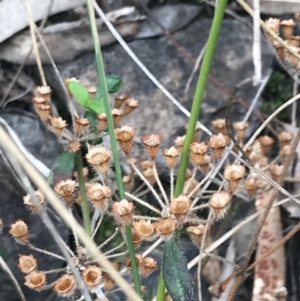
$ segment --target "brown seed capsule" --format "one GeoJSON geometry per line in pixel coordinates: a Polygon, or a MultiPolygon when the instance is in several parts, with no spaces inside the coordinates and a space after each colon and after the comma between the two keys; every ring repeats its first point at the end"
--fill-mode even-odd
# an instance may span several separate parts
{"type": "Polygon", "coordinates": [[[227,136],[225,136],[221,133],[217,134],[219,135],[212,135],[209,142],[209,146],[213,149],[214,156],[217,161],[222,155],[225,149],[225,148],[229,141],[229,137],[227,136]]]}
{"type": "MultiPolygon", "coordinates": [[[[195,129],[194,133],[193,142],[197,142],[199,138],[199,135],[201,131],[201,128],[197,123],[195,129]]],[[[185,127],[187,131],[188,128],[188,124],[190,123],[187,123],[185,127]]]]}
{"type": "Polygon", "coordinates": [[[114,202],[112,205],[112,212],[119,221],[127,223],[131,223],[132,221],[132,212],[134,208],[133,203],[131,202],[129,202],[125,199],[124,199],[119,202],[114,202]]]}
{"type": "Polygon", "coordinates": [[[236,191],[238,187],[240,181],[243,177],[245,173],[245,168],[243,165],[239,165],[233,164],[232,165],[228,165],[225,167],[224,176],[227,181],[228,181],[229,185],[229,190],[232,192],[236,191]]]}
{"type": "Polygon", "coordinates": [[[270,164],[269,169],[271,175],[273,180],[276,181],[277,181],[282,174],[283,172],[284,165],[272,164],[270,164]]]}
{"type": "Polygon", "coordinates": [[[64,128],[68,125],[65,120],[64,120],[60,117],[51,117],[50,121],[52,126],[53,126],[54,131],[57,135],[61,135],[62,132],[64,128]]]}
{"type": "Polygon", "coordinates": [[[51,106],[46,104],[37,104],[36,103],[35,108],[37,112],[40,117],[44,122],[48,120],[50,115],[51,110],[51,106]]]}
{"type": "Polygon", "coordinates": [[[274,140],[270,137],[266,135],[264,136],[262,136],[258,138],[259,143],[260,143],[263,154],[266,154],[269,150],[271,146],[274,142],[274,140]]]}
{"type": "Polygon", "coordinates": [[[196,166],[198,166],[201,162],[204,156],[207,152],[209,150],[209,146],[207,145],[203,142],[199,143],[193,142],[190,146],[190,156],[192,163],[196,166]]]}
{"type": "Polygon", "coordinates": [[[214,193],[213,194],[210,200],[209,201],[209,205],[210,207],[213,211],[215,218],[218,219],[222,218],[226,211],[230,203],[231,197],[231,195],[226,191],[222,191],[214,193]]]}
{"type": "Polygon", "coordinates": [[[250,155],[253,150],[253,145],[251,145],[248,147],[247,148],[245,152],[247,156],[251,156],[250,155]]]}
{"type": "Polygon", "coordinates": [[[176,139],[174,141],[175,146],[176,146],[179,151],[180,152],[181,152],[183,148],[184,142],[186,136],[184,135],[185,136],[180,136],[176,137],[176,139]]]}
{"type": "Polygon", "coordinates": [[[290,145],[286,145],[282,147],[279,153],[280,156],[285,159],[286,158],[288,157],[291,151],[291,147],[290,145]]]}
{"type": "Polygon", "coordinates": [[[143,160],[145,161],[141,161],[140,164],[140,165],[143,170],[147,170],[149,168],[153,168],[153,161],[149,160],[143,160]]]}
{"type": "Polygon", "coordinates": [[[157,156],[159,149],[160,144],[162,141],[163,140],[161,135],[159,134],[153,134],[149,135],[144,135],[141,139],[150,157],[153,159],[157,156]]]}
{"type": "Polygon", "coordinates": [[[177,223],[172,218],[168,218],[164,219],[163,218],[158,221],[159,222],[154,223],[154,226],[156,231],[162,238],[166,238],[170,236],[176,229],[177,227],[177,223]]]}
{"type": "Polygon", "coordinates": [[[19,218],[16,222],[10,225],[10,229],[9,233],[19,242],[23,243],[27,243],[28,241],[28,228],[26,223],[20,219],[19,218]]]}
{"type": "Polygon", "coordinates": [[[97,208],[101,209],[103,211],[107,208],[108,204],[108,201],[112,194],[112,192],[111,190],[108,186],[104,186],[99,183],[94,183],[96,182],[89,184],[87,190],[87,194],[89,198],[97,208]]]}
{"type": "Polygon", "coordinates": [[[180,154],[179,150],[172,146],[171,148],[167,149],[163,149],[163,154],[165,158],[167,164],[169,168],[173,168],[177,165],[178,159],[178,158],[180,154]]]}
{"type": "Polygon", "coordinates": [[[120,147],[127,156],[130,152],[132,147],[133,141],[133,137],[135,133],[136,130],[132,127],[124,125],[120,128],[115,129],[115,132],[116,138],[120,146],[120,147]]]}
{"type": "Polygon", "coordinates": [[[200,247],[202,240],[205,229],[205,225],[201,224],[197,226],[191,226],[186,228],[187,231],[190,235],[192,239],[198,247],[199,245],[200,247]]]}
{"type": "Polygon", "coordinates": [[[144,277],[148,275],[157,267],[157,263],[153,258],[149,257],[144,257],[142,260],[140,271],[141,271],[141,276],[144,277]]]}
{"type": "MultiPolygon", "coordinates": [[[[289,61],[291,65],[292,65],[297,68],[298,66],[300,61],[299,61],[298,57],[295,56],[295,55],[291,53],[286,50],[285,51],[285,60],[289,61]]],[[[289,47],[296,52],[298,54],[300,53],[300,49],[299,47],[295,47],[291,46],[289,47]]]]}
{"type": "Polygon", "coordinates": [[[118,97],[115,99],[114,109],[115,108],[119,109],[123,104],[125,100],[126,101],[127,98],[129,98],[127,94],[125,93],[122,94],[118,97]]]}
{"type": "Polygon", "coordinates": [[[226,123],[225,119],[217,119],[212,121],[212,124],[217,131],[217,132],[222,134],[225,135],[226,135],[226,123]]]}
{"type": "Polygon", "coordinates": [[[143,240],[143,238],[140,233],[133,229],[132,230],[132,240],[135,247],[137,247],[143,240]]]}
{"type": "Polygon", "coordinates": [[[179,221],[183,221],[186,215],[187,214],[191,204],[191,200],[185,195],[181,194],[180,196],[171,200],[170,211],[171,214],[174,214],[179,221]]]}
{"type": "Polygon", "coordinates": [[[40,271],[32,271],[32,272],[25,276],[25,282],[24,284],[30,288],[38,291],[42,290],[44,288],[46,281],[46,275],[44,272],[40,271]]]}
{"type": "Polygon", "coordinates": [[[207,172],[209,165],[211,162],[211,158],[212,160],[211,156],[207,155],[204,155],[203,159],[202,160],[199,165],[204,172],[207,172]]]}
{"type": "MultiPolygon", "coordinates": [[[[136,254],[135,256],[137,268],[141,268],[140,267],[142,263],[143,257],[141,254],[136,254]]],[[[132,269],[132,265],[131,260],[130,258],[126,258],[126,262],[125,263],[127,267],[127,268],[131,270],[132,269]]]]}
{"type": "Polygon", "coordinates": [[[118,109],[114,108],[115,109],[112,109],[111,113],[112,115],[114,126],[117,126],[119,123],[124,113],[122,109],[118,109]]]}
{"type": "Polygon", "coordinates": [[[123,179],[123,183],[126,191],[130,191],[132,190],[134,181],[133,182],[134,177],[133,174],[130,174],[123,176],[122,181],[123,179]]]}
{"type": "Polygon", "coordinates": [[[72,274],[65,274],[56,280],[54,286],[54,291],[60,295],[64,297],[67,297],[72,295],[76,287],[76,283],[75,278],[72,274]]]}
{"type": "Polygon", "coordinates": [[[99,113],[101,114],[97,114],[98,126],[98,130],[100,131],[104,130],[107,126],[107,118],[106,113],[99,113]]]}
{"type": "Polygon", "coordinates": [[[296,24],[295,23],[293,19],[288,19],[290,20],[282,20],[280,23],[281,27],[283,31],[284,38],[286,39],[290,39],[293,34],[293,30],[296,24]]]}
{"type": "Polygon", "coordinates": [[[188,195],[194,191],[198,185],[200,183],[196,180],[194,179],[193,178],[191,183],[191,179],[187,179],[186,181],[185,179],[184,186],[184,190],[186,193],[188,195]]]}
{"type": "Polygon", "coordinates": [[[258,190],[258,186],[254,178],[250,178],[244,181],[244,186],[246,189],[249,195],[252,196],[256,194],[258,190]]]}
{"type": "Polygon", "coordinates": [[[109,169],[109,162],[111,155],[111,150],[109,150],[102,146],[98,147],[91,147],[86,155],[86,157],[87,161],[95,167],[100,173],[106,173],[109,169]]]}
{"type": "Polygon", "coordinates": [[[75,197],[75,194],[76,182],[70,179],[65,181],[60,181],[60,182],[55,184],[54,186],[54,190],[64,199],[67,204],[71,204],[75,197]]]}
{"type": "Polygon", "coordinates": [[[68,149],[69,151],[73,153],[76,153],[79,149],[80,151],[81,146],[80,142],[77,140],[71,140],[70,142],[69,140],[68,149]]]}
{"type": "Polygon", "coordinates": [[[29,255],[20,255],[19,257],[18,266],[21,271],[26,274],[31,272],[37,268],[37,261],[35,257],[31,254],[29,255]]]}
{"type": "Polygon", "coordinates": [[[150,184],[154,184],[156,181],[154,173],[154,169],[152,168],[147,168],[147,169],[143,171],[143,174],[146,179],[150,184]]]}
{"type": "Polygon", "coordinates": [[[146,221],[143,219],[141,219],[141,220],[137,222],[133,222],[132,224],[134,228],[142,237],[146,239],[151,237],[153,235],[154,231],[154,226],[151,222],[150,220],[146,221]]]}
{"type": "Polygon", "coordinates": [[[46,97],[44,98],[48,99],[52,91],[50,87],[48,86],[38,86],[37,88],[36,86],[35,92],[36,92],[38,96],[42,97],[46,97]]]}
{"type": "Polygon", "coordinates": [[[81,133],[90,125],[90,121],[86,118],[80,117],[75,117],[75,129],[76,133],[81,133]]]}
{"type": "Polygon", "coordinates": [[[237,139],[239,142],[243,140],[245,136],[245,132],[249,125],[249,123],[245,121],[238,121],[240,122],[235,122],[234,121],[233,126],[236,131],[237,135],[237,139]]]}
{"type": "MultiPolygon", "coordinates": [[[[265,25],[276,34],[278,35],[279,33],[280,20],[276,18],[269,18],[269,19],[265,21],[265,25]]],[[[266,33],[266,35],[270,41],[274,41],[274,39],[270,34],[266,33]]]]}
{"type": "Polygon", "coordinates": [[[278,134],[278,138],[280,142],[281,149],[285,146],[290,144],[294,137],[293,133],[286,131],[284,131],[278,134]]]}
{"type": "MultiPolygon", "coordinates": [[[[23,199],[23,203],[29,207],[33,212],[38,212],[38,208],[35,204],[31,196],[31,195],[27,194],[29,195],[24,196],[23,199]]],[[[36,198],[41,205],[44,205],[44,201],[45,201],[44,195],[42,191],[38,189],[35,193],[36,198]]]]}
{"type": "Polygon", "coordinates": [[[124,115],[125,116],[127,116],[128,115],[137,108],[138,108],[139,104],[140,103],[136,100],[132,98],[128,98],[125,100],[124,115]]]}
{"type": "Polygon", "coordinates": [[[40,96],[36,96],[32,98],[33,102],[35,107],[39,105],[47,105],[48,99],[46,97],[40,96]]]}
{"type": "Polygon", "coordinates": [[[82,273],[82,278],[85,284],[90,288],[94,287],[100,284],[100,282],[102,278],[102,270],[98,267],[95,265],[88,265],[82,273]]]}

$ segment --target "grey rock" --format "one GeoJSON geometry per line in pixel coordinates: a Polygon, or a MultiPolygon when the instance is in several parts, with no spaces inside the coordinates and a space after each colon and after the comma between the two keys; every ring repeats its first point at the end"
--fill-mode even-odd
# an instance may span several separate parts
{"type": "MultiPolygon", "coordinates": [[[[0,218],[3,222],[3,230],[0,236],[0,245],[4,250],[4,258],[6,262],[19,282],[27,300],[35,301],[40,300],[61,300],[50,290],[43,291],[39,293],[29,289],[24,286],[24,276],[17,267],[19,255],[24,255],[33,254],[37,259],[39,270],[49,270],[61,267],[64,263],[60,260],[54,258],[31,250],[27,247],[16,243],[9,233],[10,225],[20,218],[28,224],[29,230],[29,240],[35,246],[59,254],[58,248],[49,232],[38,215],[30,213],[23,204],[23,197],[26,193],[15,178],[1,156],[0,161],[0,189],[1,193],[0,204],[0,218]]],[[[56,158],[62,150],[55,136],[47,130],[35,115],[17,111],[12,112],[2,112],[0,115],[13,128],[20,138],[24,146],[38,159],[50,167],[56,158]]],[[[0,301],[15,301],[20,300],[16,290],[13,284],[5,272],[0,267],[0,301]]],[[[68,229],[62,221],[56,218],[53,214],[49,213],[55,224],[57,230],[66,242],[68,238],[68,229]]],[[[48,278],[48,283],[54,282],[54,275],[48,278]]]]}
{"type": "MultiPolygon", "coordinates": [[[[145,156],[140,139],[143,134],[160,133],[164,139],[163,147],[171,146],[176,136],[184,134],[187,119],[171,101],[155,86],[150,81],[138,67],[127,55],[120,45],[107,46],[103,51],[106,73],[117,75],[123,79],[124,84],[120,92],[125,92],[140,101],[140,107],[121,122],[134,126],[137,130],[135,137],[135,155],[145,156]]],[[[211,76],[207,86],[199,120],[210,129],[211,120],[224,115],[224,111],[229,97],[229,93],[239,82],[253,75],[252,48],[252,30],[244,24],[232,19],[224,19],[211,70],[211,76]]],[[[176,50],[171,44],[165,36],[155,39],[135,40],[128,43],[131,49],[164,86],[190,111],[197,80],[196,75],[188,92],[184,93],[185,86],[193,68],[176,50]]],[[[212,20],[201,17],[186,28],[174,34],[175,39],[196,58],[206,42],[212,20]]],[[[70,63],[58,66],[63,77],[77,77],[85,84],[95,84],[98,80],[95,58],[93,53],[86,53],[70,63]]],[[[262,39],[262,52],[263,76],[270,73],[273,57],[272,51],[266,41],[262,39]]],[[[250,104],[259,87],[248,86],[238,94],[246,103],[250,104]]],[[[248,109],[237,103],[232,109],[231,114],[232,121],[240,120],[248,109]]],[[[47,71],[49,83],[53,87],[57,86],[54,76],[49,72],[50,67],[47,71]]],[[[160,158],[158,164],[160,169],[168,174],[163,158],[160,158]]],[[[256,117],[252,114],[251,121],[255,121],[256,117]]]]}
{"type": "MultiPolygon", "coordinates": [[[[297,0],[293,1],[289,1],[281,0],[283,1],[273,0],[260,0],[260,12],[264,14],[270,15],[274,15],[279,16],[285,14],[289,14],[298,13],[300,10],[300,4],[297,0]]],[[[246,1],[252,8],[253,4],[253,0],[246,0],[246,1]]]]}

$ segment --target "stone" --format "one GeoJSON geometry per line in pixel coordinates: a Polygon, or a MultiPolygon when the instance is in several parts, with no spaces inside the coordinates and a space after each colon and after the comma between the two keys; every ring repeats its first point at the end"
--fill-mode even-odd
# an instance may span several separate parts
{"type": "MultiPolygon", "coordinates": [[[[0,238],[0,242],[1,254],[13,273],[21,287],[27,300],[37,301],[40,300],[61,300],[50,290],[46,290],[39,293],[29,289],[24,284],[24,276],[17,266],[19,255],[27,255],[32,254],[36,257],[39,270],[48,270],[63,267],[64,262],[44,254],[39,253],[31,250],[27,247],[16,243],[9,233],[10,225],[18,219],[22,219],[28,224],[30,241],[34,246],[45,249],[56,254],[60,254],[59,250],[51,235],[39,216],[31,213],[25,207],[23,203],[23,196],[27,194],[4,162],[1,155],[0,162],[0,188],[1,192],[0,207],[0,217],[3,223],[3,229],[0,238]]],[[[58,143],[56,137],[50,132],[44,126],[35,115],[28,113],[21,113],[17,110],[8,112],[1,112],[0,116],[5,119],[12,129],[17,133],[26,149],[50,168],[58,155],[62,152],[62,148],[58,143]]],[[[11,280],[4,271],[0,268],[0,300],[14,301],[20,299],[16,290],[11,280]]],[[[65,242],[68,238],[68,229],[64,223],[48,210],[48,214],[55,224],[57,230],[65,242]]],[[[48,284],[54,281],[55,274],[49,276],[47,282],[48,284]]]]}

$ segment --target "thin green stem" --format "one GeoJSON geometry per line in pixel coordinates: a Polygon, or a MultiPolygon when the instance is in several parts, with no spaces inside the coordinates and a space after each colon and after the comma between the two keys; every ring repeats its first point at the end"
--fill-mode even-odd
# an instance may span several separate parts
{"type": "MultiPolygon", "coordinates": [[[[103,91],[103,97],[104,105],[106,113],[108,128],[110,138],[111,146],[113,157],[118,188],[120,199],[125,199],[125,191],[122,176],[120,163],[118,151],[117,142],[115,137],[113,121],[109,102],[107,85],[106,84],[106,80],[99,38],[96,23],[93,6],[93,0],[87,0],[88,13],[89,17],[94,44],[94,47],[100,83],[101,90],[103,91]]],[[[142,296],[139,276],[136,262],[135,257],[134,245],[133,245],[131,229],[130,225],[125,225],[127,242],[130,258],[131,260],[133,277],[136,291],[140,296],[142,296]]]]}
{"type": "Polygon", "coordinates": [[[227,0],[219,0],[216,9],[208,39],[205,53],[203,59],[195,93],[192,105],[191,113],[189,121],[185,140],[179,168],[178,177],[176,182],[175,191],[175,197],[181,194],[183,189],[184,185],[186,170],[188,165],[189,157],[189,149],[191,142],[192,144],[195,129],[198,119],[205,89],[208,78],[211,65],[215,49],[221,26],[225,10],[227,4],[227,0]]]}
{"type": "Polygon", "coordinates": [[[83,166],[82,155],[81,151],[78,151],[75,156],[78,173],[81,201],[81,205],[83,216],[84,226],[87,233],[91,236],[91,224],[89,207],[86,194],[85,181],[83,170],[83,166]]]}
{"type": "MultiPolygon", "coordinates": [[[[199,75],[196,89],[192,105],[191,113],[189,121],[181,158],[178,175],[175,187],[174,196],[177,197],[182,193],[184,185],[186,172],[188,166],[189,156],[189,147],[193,140],[195,130],[199,115],[204,93],[210,70],[214,53],[222,22],[225,10],[227,4],[227,0],[219,0],[216,8],[213,20],[208,39],[206,49],[200,71],[199,75]]],[[[163,279],[162,272],[160,275],[158,287],[156,301],[163,301],[165,294],[165,287],[163,279]]]]}

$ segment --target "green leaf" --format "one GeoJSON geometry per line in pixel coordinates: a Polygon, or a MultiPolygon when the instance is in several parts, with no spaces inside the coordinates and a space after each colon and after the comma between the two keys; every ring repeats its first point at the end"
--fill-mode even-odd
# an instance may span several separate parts
{"type": "Polygon", "coordinates": [[[71,179],[72,178],[75,164],[75,153],[69,151],[65,151],[58,157],[54,164],[48,177],[48,182],[51,186],[52,185],[59,182],[63,180],[71,179]]]}
{"type": "Polygon", "coordinates": [[[0,244],[0,257],[2,257],[5,261],[8,257],[8,252],[4,245],[1,243],[0,244]]]}
{"type": "Polygon", "coordinates": [[[71,92],[76,99],[81,105],[85,107],[91,100],[91,97],[87,89],[81,83],[74,81],[69,81],[68,83],[68,87],[71,92]]]}
{"type": "Polygon", "coordinates": [[[164,248],[163,260],[162,265],[163,276],[166,287],[170,295],[174,301],[190,301],[194,300],[193,294],[192,279],[191,275],[187,267],[187,262],[181,251],[175,241],[173,235],[170,239],[166,240],[164,248]]]}
{"type": "MultiPolygon", "coordinates": [[[[121,87],[123,83],[121,78],[115,76],[109,75],[107,75],[106,78],[106,80],[108,92],[112,94],[113,93],[117,92],[121,87]]],[[[97,86],[96,99],[98,99],[102,98],[103,95],[100,84],[99,82],[97,86]]]]}
{"type": "Polygon", "coordinates": [[[92,130],[93,131],[97,130],[98,126],[97,115],[98,114],[91,110],[86,110],[84,113],[84,118],[86,118],[90,121],[92,130]]]}
{"type": "Polygon", "coordinates": [[[98,114],[101,113],[105,112],[104,104],[103,100],[95,99],[96,100],[92,100],[88,102],[85,106],[87,108],[93,111],[98,114]]]}

